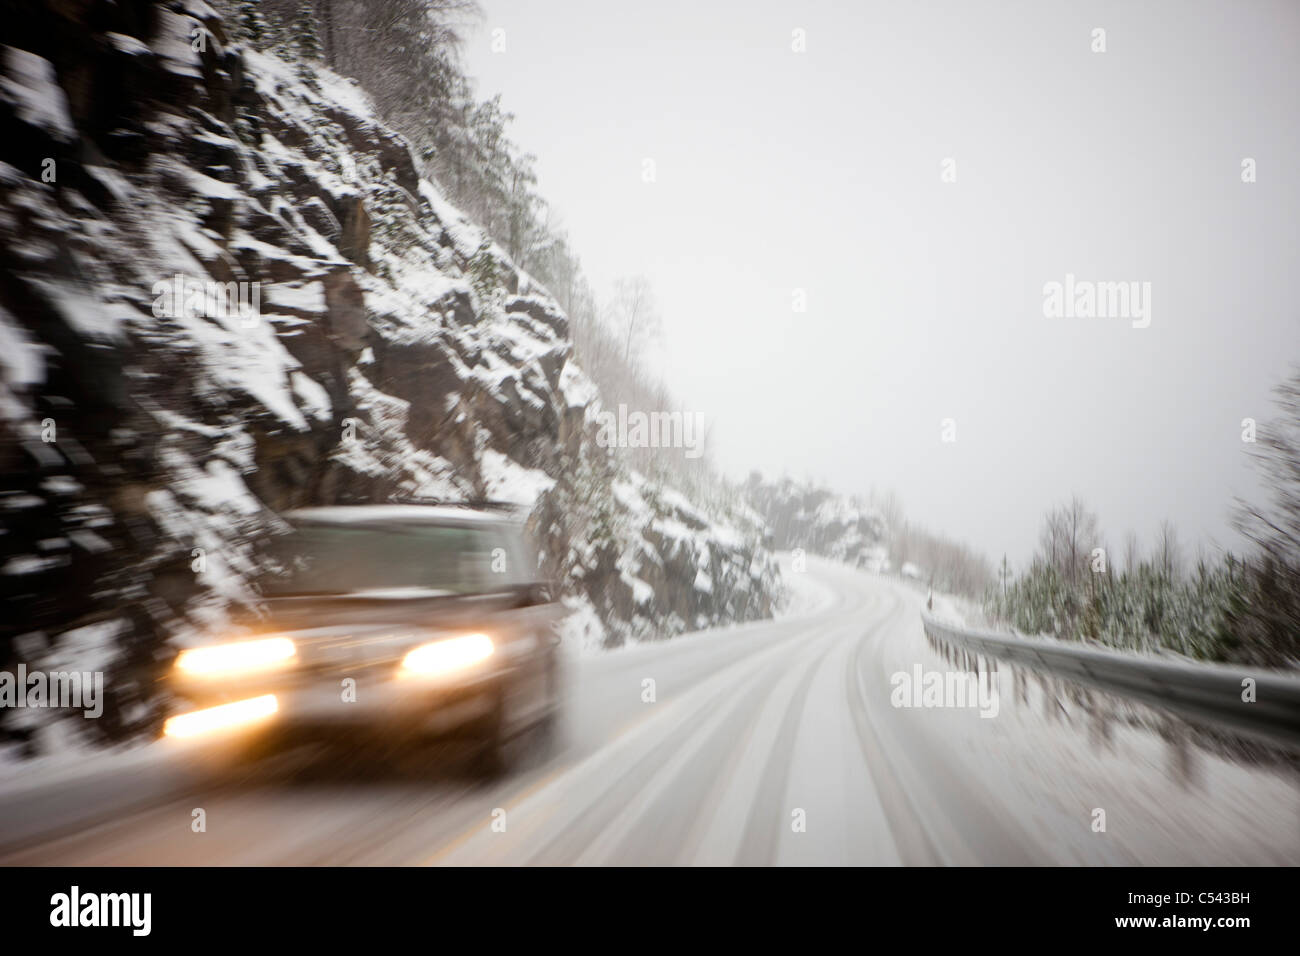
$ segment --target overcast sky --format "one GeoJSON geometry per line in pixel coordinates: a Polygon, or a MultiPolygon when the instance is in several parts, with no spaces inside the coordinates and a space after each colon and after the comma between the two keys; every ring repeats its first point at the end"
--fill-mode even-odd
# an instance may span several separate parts
{"type": "Polygon", "coordinates": [[[1163,517],[1173,518],[1186,539],[1228,543],[1232,496],[1255,493],[1240,420],[1271,415],[1271,389],[1300,358],[1300,186],[1300,4],[1285,2],[1042,3],[768,3],[482,0],[486,17],[467,42],[468,70],[517,117],[513,138],[537,156],[541,191],[560,215],[598,291],[638,272],[650,278],[665,318],[664,376],[685,405],[708,416],[713,460],[733,477],[752,469],[823,480],[848,494],[892,486],[912,519],[1019,562],[1032,552],[1043,511],[1075,491],[1096,509],[1115,551],[1130,527],[1148,540],[1163,517]],[[1044,316],[1044,283],[1077,280],[1150,282],[1150,320],[1044,316]],[[1257,182],[1242,183],[1242,159],[1255,159],[1257,182]],[[955,420],[956,442],[940,441],[944,418],[955,420]],[[806,290],[807,312],[794,311],[794,289],[806,290]],[[1105,53],[1093,53],[1095,28],[1105,29],[1105,53]],[[946,158],[955,160],[956,182],[942,181],[946,158]],[[643,182],[644,159],[654,160],[656,182],[643,182]],[[805,30],[806,52],[793,51],[794,30],[805,30]],[[504,30],[505,52],[490,49],[496,29],[504,30]]]}

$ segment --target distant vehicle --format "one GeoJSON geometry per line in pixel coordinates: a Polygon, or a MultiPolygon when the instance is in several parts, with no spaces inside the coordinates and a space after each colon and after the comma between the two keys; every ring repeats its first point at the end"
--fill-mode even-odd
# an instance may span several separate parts
{"type": "Polygon", "coordinates": [[[294,530],[273,542],[271,568],[260,584],[270,615],[252,624],[254,633],[180,652],[167,679],[174,697],[189,708],[166,721],[166,736],[266,742],[324,739],[356,728],[380,735],[386,743],[402,745],[454,733],[474,738],[479,769],[491,773],[506,769],[510,742],[527,730],[553,731],[560,705],[558,638],[553,626],[562,613],[547,583],[537,579],[537,560],[520,523],[492,511],[459,507],[398,504],[308,508],[285,515],[294,530]]]}

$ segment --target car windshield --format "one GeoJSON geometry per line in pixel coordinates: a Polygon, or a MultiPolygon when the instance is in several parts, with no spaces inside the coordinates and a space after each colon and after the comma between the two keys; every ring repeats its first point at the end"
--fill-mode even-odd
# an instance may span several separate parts
{"type": "Polygon", "coordinates": [[[500,530],[454,527],[382,528],[372,527],[307,525],[276,539],[271,547],[270,566],[260,582],[262,593],[269,596],[316,594],[359,594],[385,591],[392,596],[429,596],[483,592],[510,583],[493,569],[501,564],[507,542],[500,530]]]}

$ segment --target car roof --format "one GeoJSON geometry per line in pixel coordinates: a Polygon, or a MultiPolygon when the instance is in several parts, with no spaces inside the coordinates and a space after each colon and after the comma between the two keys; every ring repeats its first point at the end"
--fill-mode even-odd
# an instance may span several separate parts
{"type": "Polygon", "coordinates": [[[302,508],[287,512],[285,516],[291,523],[302,524],[347,526],[352,525],[411,525],[497,528],[510,529],[520,527],[521,522],[504,514],[488,512],[472,508],[439,505],[391,504],[349,505],[302,508]]]}

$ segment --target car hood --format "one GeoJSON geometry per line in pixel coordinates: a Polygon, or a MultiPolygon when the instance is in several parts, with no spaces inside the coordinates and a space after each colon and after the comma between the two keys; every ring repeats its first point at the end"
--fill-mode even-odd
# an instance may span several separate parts
{"type": "Polygon", "coordinates": [[[511,594],[460,595],[435,592],[417,593],[402,591],[372,591],[343,594],[277,596],[264,600],[263,613],[241,617],[236,623],[251,630],[289,634],[339,628],[362,632],[404,629],[424,631],[451,629],[473,625],[494,614],[517,605],[517,598],[511,594]]]}

